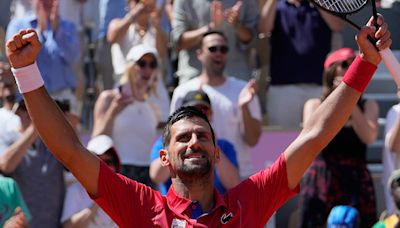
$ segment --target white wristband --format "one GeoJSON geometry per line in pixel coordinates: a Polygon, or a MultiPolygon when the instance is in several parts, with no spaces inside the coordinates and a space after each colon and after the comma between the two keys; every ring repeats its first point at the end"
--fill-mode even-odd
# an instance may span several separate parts
{"type": "Polygon", "coordinates": [[[20,92],[22,93],[26,93],[42,87],[44,84],[41,74],[37,66],[36,62],[32,64],[27,66],[15,69],[16,68],[11,68],[13,74],[20,92]]]}

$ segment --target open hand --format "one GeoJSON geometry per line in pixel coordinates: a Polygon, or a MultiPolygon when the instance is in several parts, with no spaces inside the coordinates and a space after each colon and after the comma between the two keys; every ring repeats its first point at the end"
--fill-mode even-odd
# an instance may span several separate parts
{"type": "Polygon", "coordinates": [[[251,79],[247,84],[241,91],[239,95],[238,103],[239,107],[241,107],[250,103],[257,94],[259,88],[257,83],[255,79],[251,79]]]}
{"type": "Polygon", "coordinates": [[[239,23],[240,10],[241,10],[243,3],[243,2],[244,1],[240,0],[236,2],[235,5],[230,8],[226,10],[225,9],[224,15],[228,23],[234,27],[236,27],[239,23]]]}

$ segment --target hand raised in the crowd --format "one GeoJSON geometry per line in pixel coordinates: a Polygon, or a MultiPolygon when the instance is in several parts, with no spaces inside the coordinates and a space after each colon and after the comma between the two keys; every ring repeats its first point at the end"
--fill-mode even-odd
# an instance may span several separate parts
{"type": "Polygon", "coordinates": [[[213,29],[219,29],[222,25],[224,18],[223,10],[223,6],[221,2],[219,1],[215,0],[211,2],[210,11],[211,9],[210,16],[211,14],[210,27],[213,29]]]}
{"type": "Polygon", "coordinates": [[[234,27],[235,27],[239,24],[240,20],[239,22],[240,11],[242,7],[244,1],[240,0],[236,2],[235,5],[228,9],[224,11],[224,15],[228,23],[234,27]]]}
{"type": "Polygon", "coordinates": [[[28,227],[27,220],[25,215],[21,209],[20,207],[17,207],[14,212],[13,216],[11,217],[5,222],[4,227],[5,228],[23,228],[28,227]]]}
{"type": "Polygon", "coordinates": [[[255,79],[251,79],[247,84],[241,91],[239,95],[238,102],[239,107],[241,107],[250,103],[257,94],[259,88],[258,85],[257,81],[255,79]]]}
{"type": "Polygon", "coordinates": [[[33,29],[24,29],[26,30],[21,30],[10,39],[6,42],[6,51],[10,64],[14,68],[19,68],[33,64],[35,62],[36,58],[39,53],[41,48],[41,44],[38,39],[37,32],[33,29]]]}
{"type": "Polygon", "coordinates": [[[50,14],[50,21],[52,28],[53,31],[57,31],[57,30],[59,26],[60,15],[59,10],[59,0],[54,0],[53,3],[50,14]]]}
{"type": "Polygon", "coordinates": [[[134,100],[133,96],[127,96],[124,94],[120,92],[116,92],[113,97],[110,105],[110,109],[114,116],[118,114],[126,107],[133,102],[134,102],[134,100]]]}
{"type": "Polygon", "coordinates": [[[376,22],[379,27],[377,31],[374,25],[374,20],[372,16],[367,24],[367,25],[363,27],[357,35],[356,40],[359,47],[360,52],[360,56],[367,61],[373,64],[378,65],[381,60],[381,56],[376,50],[374,46],[367,38],[368,34],[369,35],[377,40],[376,45],[379,50],[383,50],[390,47],[392,41],[390,37],[391,33],[388,29],[388,26],[381,15],[379,15],[376,22]]]}

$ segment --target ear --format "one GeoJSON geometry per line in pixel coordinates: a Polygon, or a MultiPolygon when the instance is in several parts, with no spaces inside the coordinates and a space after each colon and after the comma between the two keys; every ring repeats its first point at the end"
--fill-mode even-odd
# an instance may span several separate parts
{"type": "Polygon", "coordinates": [[[201,47],[196,50],[197,57],[200,62],[202,61],[202,56],[203,52],[201,48],[203,47],[201,47]]]}
{"type": "Polygon", "coordinates": [[[168,153],[169,152],[165,149],[161,149],[159,153],[160,158],[162,166],[165,167],[169,166],[170,164],[168,153]]]}

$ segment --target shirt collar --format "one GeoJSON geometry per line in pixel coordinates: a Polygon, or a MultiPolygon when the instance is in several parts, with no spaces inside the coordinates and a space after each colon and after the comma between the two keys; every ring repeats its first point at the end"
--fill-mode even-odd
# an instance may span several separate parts
{"type": "MultiPolygon", "coordinates": [[[[169,204],[170,208],[175,210],[177,213],[182,214],[191,205],[192,201],[177,194],[174,189],[172,185],[171,186],[166,196],[168,204],[169,204]]],[[[210,213],[214,211],[220,207],[227,207],[224,200],[222,195],[218,192],[216,188],[214,188],[213,192],[215,199],[215,205],[210,211],[210,213]]]]}

